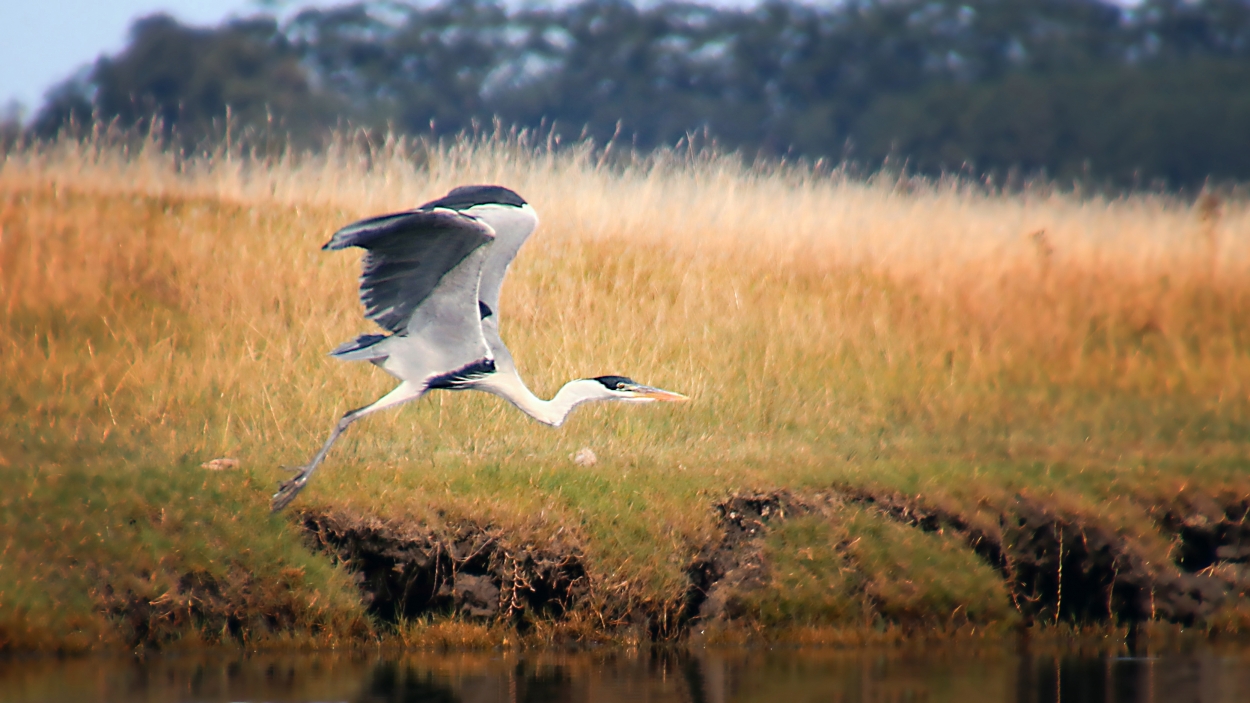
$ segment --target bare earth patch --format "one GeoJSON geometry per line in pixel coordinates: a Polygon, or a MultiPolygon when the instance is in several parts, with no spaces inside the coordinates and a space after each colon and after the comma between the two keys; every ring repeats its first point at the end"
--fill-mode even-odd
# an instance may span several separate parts
{"type": "MultiPolygon", "coordinates": [[[[985,528],[975,519],[927,504],[923,498],[843,486],[829,492],[803,496],[784,491],[733,496],[713,506],[719,518],[717,539],[700,547],[687,569],[688,585],[680,618],[667,629],[649,627],[651,639],[682,638],[696,628],[716,623],[751,623],[753,597],[768,588],[774,567],[765,552],[764,537],[777,526],[798,517],[836,522],[850,506],[863,506],[913,530],[954,534],[1000,577],[1023,624],[1128,625],[1156,620],[1200,626],[1223,606],[1246,597],[1246,502],[1193,497],[1159,509],[1160,528],[1180,539],[1175,561],[1153,561],[1131,541],[1087,516],[1069,515],[1038,501],[1019,498],[999,508],[998,524],[985,528]]],[[[572,616],[627,627],[653,622],[656,610],[647,603],[615,604],[596,596],[596,576],[580,550],[572,544],[512,544],[500,530],[469,524],[418,528],[375,517],[306,511],[300,518],[310,547],[329,554],[354,574],[370,613],[386,624],[408,619],[457,617],[512,625],[522,631],[535,624],[557,622],[572,616]]],[[[855,559],[845,540],[828,545],[849,571],[856,570],[855,559]]],[[[922,612],[889,622],[888,609],[877,606],[892,627],[934,622],[922,612]]],[[[871,602],[872,583],[863,583],[846,596],[871,602]]]]}

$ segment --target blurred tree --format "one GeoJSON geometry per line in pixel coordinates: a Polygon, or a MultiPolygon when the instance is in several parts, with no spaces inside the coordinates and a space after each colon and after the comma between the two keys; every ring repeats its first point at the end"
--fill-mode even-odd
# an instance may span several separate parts
{"type": "Polygon", "coordinates": [[[25,109],[21,103],[16,100],[12,100],[0,110],[0,155],[5,154],[21,141],[23,130],[22,126],[25,109]]]}
{"type": "Polygon", "coordinates": [[[1250,129],[1250,73],[1243,64],[1203,61],[1148,71],[1126,68],[1058,76],[1014,75],[992,84],[936,86],[919,94],[884,97],[865,112],[855,130],[860,152],[875,160],[891,155],[921,172],[959,171],[1044,173],[1058,179],[1085,179],[1092,175],[1120,184],[1143,184],[1161,179],[1170,184],[1200,184],[1208,177],[1242,180],[1249,175],[1250,129]]]}
{"type": "Polygon", "coordinates": [[[431,122],[456,130],[465,127],[472,118],[491,118],[483,93],[487,77],[505,61],[509,17],[499,5],[489,0],[449,0],[442,4],[425,7],[360,3],[336,8],[306,10],[295,17],[288,29],[294,43],[323,85],[355,107],[352,115],[364,124],[391,124],[403,132],[429,131],[431,122]]]}
{"type": "Polygon", "coordinates": [[[822,5],[776,0],[745,8],[721,8],[674,0],[639,7],[624,0],[587,0],[551,7],[502,5],[499,0],[442,0],[428,6],[373,0],[331,8],[303,10],[283,27],[265,15],[199,30],[159,15],[136,23],[128,48],[54,90],[34,123],[42,136],[98,118],[141,127],[154,117],[189,140],[219,138],[226,106],[239,126],[287,131],[313,143],[337,123],[393,128],[401,132],[446,134],[499,120],[523,126],[552,125],[605,140],[620,130],[641,149],[672,143],[704,128],[723,146],[766,156],[852,157],[869,166],[892,154],[929,173],[954,168],[1040,172],[1066,177],[1088,172],[1125,183],[1162,178],[1179,185],[1197,183],[1208,175],[1250,179],[1250,154],[1242,149],[1245,87],[1250,71],[1250,0],[1145,0],[1131,7],[1102,0],[851,0],[822,5]]]}
{"type": "Polygon", "coordinates": [[[333,98],[314,94],[300,59],[273,18],[263,17],[232,21],[216,29],[189,28],[163,14],[140,19],[132,27],[129,45],[119,56],[99,58],[87,78],[77,78],[54,88],[34,124],[39,136],[52,136],[71,118],[85,126],[97,118],[144,130],[154,127],[169,135],[177,134],[186,145],[223,137],[228,107],[236,126],[301,134],[332,117],[333,98]]]}

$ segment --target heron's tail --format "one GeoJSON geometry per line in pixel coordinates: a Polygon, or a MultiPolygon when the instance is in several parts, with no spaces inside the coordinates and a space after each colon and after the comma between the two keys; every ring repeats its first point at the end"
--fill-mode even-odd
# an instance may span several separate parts
{"type": "Polygon", "coordinates": [[[380,343],[390,337],[386,335],[374,334],[365,334],[358,337],[354,340],[341,345],[329,354],[338,359],[346,361],[378,361],[384,359],[388,356],[384,351],[378,348],[380,343]]]}

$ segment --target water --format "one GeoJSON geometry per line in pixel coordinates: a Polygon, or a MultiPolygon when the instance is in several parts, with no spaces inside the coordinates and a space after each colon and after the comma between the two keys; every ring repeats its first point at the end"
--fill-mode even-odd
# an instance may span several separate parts
{"type": "Polygon", "coordinates": [[[929,652],[859,652],[842,650],[766,649],[616,651],[591,653],[345,654],[228,655],[210,654],[68,659],[0,659],[0,701],[6,703],[115,701],[165,703],[175,701],[346,701],[365,703],[625,702],[676,703],[770,702],[897,703],[1241,703],[1250,700],[1250,649],[1202,648],[1198,651],[1137,658],[1097,655],[1032,654],[1015,652],[962,653],[937,646],[929,652]]]}

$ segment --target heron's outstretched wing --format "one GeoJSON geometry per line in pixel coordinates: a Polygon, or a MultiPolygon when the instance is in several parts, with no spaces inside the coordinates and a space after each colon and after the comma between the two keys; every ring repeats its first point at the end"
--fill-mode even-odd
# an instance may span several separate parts
{"type": "Polygon", "coordinates": [[[538,219],[533,209],[527,204],[519,207],[503,206],[486,206],[475,208],[473,214],[488,224],[496,233],[496,238],[488,247],[486,260],[483,267],[478,298],[498,321],[499,301],[503,281],[510,265],[522,246],[537,226],[538,219]]]}
{"type": "Polygon", "coordinates": [[[479,288],[479,300],[482,304],[481,312],[483,319],[494,317],[497,324],[501,287],[508,268],[523,244],[539,223],[536,213],[517,193],[507,188],[491,185],[472,185],[455,188],[445,196],[421,206],[420,210],[452,209],[473,217],[489,226],[495,233],[495,239],[488,247],[479,288]]]}
{"type": "MultiPolygon", "coordinates": [[[[360,295],[367,317],[392,333],[405,333],[416,308],[426,300],[447,274],[478,249],[496,237],[489,225],[450,210],[424,209],[371,218],[352,224],[336,232],[322,249],[335,250],[356,246],[366,250],[360,282],[360,295]]],[[[473,271],[463,285],[475,284],[477,271],[473,271]]]]}

